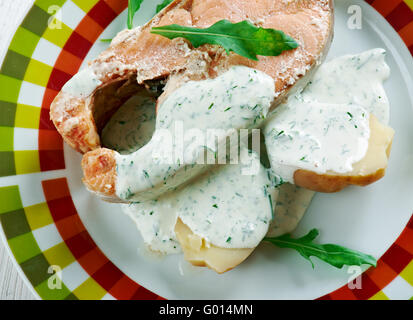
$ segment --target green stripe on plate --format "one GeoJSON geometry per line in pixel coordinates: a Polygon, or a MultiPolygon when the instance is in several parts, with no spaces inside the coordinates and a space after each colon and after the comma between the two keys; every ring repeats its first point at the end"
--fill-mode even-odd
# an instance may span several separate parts
{"type": "Polygon", "coordinates": [[[49,20],[51,16],[50,14],[38,7],[39,6],[34,5],[28,13],[21,26],[41,37],[48,26],[49,20]]]}
{"type": "Polygon", "coordinates": [[[14,36],[10,45],[10,49],[23,55],[27,57],[31,57],[40,39],[40,37],[39,36],[24,28],[20,27],[19,27],[16,32],[15,36],[14,36]]]}
{"type": "Polygon", "coordinates": [[[0,152],[9,151],[13,151],[14,147],[14,128],[8,127],[0,127],[0,152]]]}
{"type": "Polygon", "coordinates": [[[21,200],[19,191],[18,186],[7,186],[9,187],[4,187],[0,188],[0,214],[21,209],[23,208],[21,200]]]}
{"type": "Polygon", "coordinates": [[[0,216],[0,219],[7,239],[11,239],[30,232],[31,230],[25,215],[24,209],[18,209],[20,210],[5,213],[0,216]]]}
{"type": "Polygon", "coordinates": [[[17,104],[15,103],[8,102],[4,101],[0,101],[0,111],[1,115],[0,120],[0,126],[14,127],[17,109],[17,104]]]}
{"type": "Polygon", "coordinates": [[[62,7],[66,0],[37,0],[36,2],[35,0],[35,5],[42,9],[50,14],[55,14],[54,6],[62,7]]]}
{"type": "Polygon", "coordinates": [[[6,55],[2,66],[0,72],[1,73],[16,79],[23,80],[27,67],[29,64],[30,60],[31,59],[19,53],[15,52],[12,50],[8,50],[7,54],[6,55]]]}
{"type": "Polygon", "coordinates": [[[43,300],[63,300],[67,298],[71,293],[69,289],[67,288],[63,282],[61,282],[61,288],[57,287],[53,286],[56,285],[59,280],[51,277],[56,277],[51,274],[47,275],[50,277],[37,286],[35,288],[36,291],[43,300]],[[54,287],[56,289],[50,289],[54,287]]]}
{"type": "MultiPolygon", "coordinates": [[[[0,177],[11,176],[15,175],[16,173],[14,157],[14,152],[0,152],[0,177]]],[[[1,207],[1,203],[0,201],[0,205],[1,207]]]]}
{"type": "Polygon", "coordinates": [[[42,253],[40,253],[35,256],[31,258],[20,264],[23,271],[33,286],[36,287],[49,278],[51,275],[49,272],[49,264],[42,253]]]}
{"type": "Polygon", "coordinates": [[[23,81],[1,74],[0,75],[0,100],[15,103],[17,102],[22,82],[23,81]]]}
{"type": "Polygon", "coordinates": [[[10,247],[14,256],[19,264],[29,260],[41,253],[41,251],[32,233],[30,232],[25,234],[24,234],[9,240],[8,241],[10,247]]]}

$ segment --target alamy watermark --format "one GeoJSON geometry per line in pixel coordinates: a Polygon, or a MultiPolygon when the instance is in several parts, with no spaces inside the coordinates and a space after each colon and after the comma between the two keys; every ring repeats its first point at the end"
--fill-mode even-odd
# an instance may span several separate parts
{"type": "Polygon", "coordinates": [[[260,129],[219,129],[212,128],[204,130],[197,128],[184,129],[184,123],[181,121],[175,121],[173,129],[158,129],[153,136],[151,141],[146,147],[151,149],[152,158],[155,163],[171,165],[179,164],[184,165],[202,165],[206,164],[210,165],[241,164],[245,166],[243,170],[243,175],[254,175],[259,172],[260,162],[260,129]]]}
{"type": "Polygon", "coordinates": [[[358,5],[351,5],[350,7],[349,5],[347,12],[350,16],[347,21],[347,27],[352,30],[361,30],[362,28],[362,8],[358,5]]]}

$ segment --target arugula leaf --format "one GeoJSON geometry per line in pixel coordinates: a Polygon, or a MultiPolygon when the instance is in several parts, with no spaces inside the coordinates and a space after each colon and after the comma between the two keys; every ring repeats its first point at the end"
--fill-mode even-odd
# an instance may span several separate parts
{"type": "Polygon", "coordinates": [[[319,234],[318,229],[312,229],[307,235],[297,239],[292,238],[289,234],[274,238],[266,238],[263,240],[273,244],[281,248],[289,248],[297,250],[299,254],[309,261],[310,261],[314,269],[314,264],[309,257],[314,256],[337,268],[341,269],[345,265],[353,266],[354,265],[360,266],[364,264],[371,265],[375,267],[378,261],[372,256],[337,245],[331,244],[317,244],[313,242],[319,234]]]}
{"type": "Polygon", "coordinates": [[[144,0],[128,0],[128,18],[127,23],[128,29],[132,29],[133,27],[133,20],[134,16],[139,9],[143,1],[144,0]]]}
{"type": "Polygon", "coordinates": [[[272,29],[266,29],[257,27],[248,21],[244,21],[234,24],[227,20],[220,20],[209,28],[203,29],[198,28],[181,26],[176,24],[152,28],[151,33],[161,35],[170,39],[182,37],[190,41],[195,48],[205,44],[213,44],[222,46],[228,53],[232,51],[240,55],[253,60],[258,60],[256,55],[269,56],[278,56],[284,51],[294,49],[298,47],[298,43],[292,38],[281,31],[272,29]]]}
{"type": "Polygon", "coordinates": [[[158,13],[163,9],[168,6],[168,5],[174,1],[175,0],[165,0],[160,4],[158,5],[156,9],[156,13],[158,13]]]}

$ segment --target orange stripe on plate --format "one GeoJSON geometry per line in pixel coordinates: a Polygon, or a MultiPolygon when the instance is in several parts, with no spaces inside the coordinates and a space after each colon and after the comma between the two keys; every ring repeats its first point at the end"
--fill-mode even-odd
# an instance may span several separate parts
{"type": "Polygon", "coordinates": [[[401,247],[408,252],[413,255],[413,229],[406,228],[403,232],[399,239],[397,240],[397,244],[401,247]]]}
{"type": "Polygon", "coordinates": [[[407,47],[411,47],[409,46],[413,45],[413,21],[407,25],[402,28],[399,32],[400,37],[401,37],[406,44],[407,47]]]}
{"type": "Polygon", "coordinates": [[[373,7],[380,13],[385,17],[393,11],[399,4],[403,2],[403,0],[375,0],[372,4],[373,7]]]}
{"type": "Polygon", "coordinates": [[[124,276],[110,289],[109,293],[114,297],[117,299],[122,300],[129,300],[133,297],[139,286],[138,284],[137,284],[132,280],[126,276],[124,276]]]}
{"type": "Polygon", "coordinates": [[[69,239],[78,234],[86,230],[83,224],[78,215],[73,215],[58,221],[56,222],[55,222],[58,229],[61,235],[64,240],[69,239]]]}
{"type": "Polygon", "coordinates": [[[83,60],[79,58],[73,54],[65,50],[62,50],[56,62],[54,67],[68,74],[73,75],[77,73],[83,61],[83,60]]]}
{"type": "Polygon", "coordinates": [[[124,11],[128,6],[128,1],[126,0],[104,0],[118,15],[124,11]]]}
{"type": "Polygon", "coordinates": [[[39,150],[63,150],[63,142],[62,138],[58,132],[54,130],[44,130],[40,129],[39,132],[39,150]]]}
{"type": "Polygon", "coordinates": [[[109,262],[109,261],[100,250],[97,246],[96,248],[95,248],[84,255],[79,259],[78,260],[79,264],[84,268],[89,275],[93,274],[106,264],[109,262]]]}
{"type": "Polygon", "coordinates": [[[384,262],[381,260],[379,260],[376,268],[371,268],[367,271],[366,272],[369,276],[372,281],[381,289],[382,289],[388,285],[397,275],[397,273],[389,266],[384,262]]]}
{"type": "Polygon", "coordinates": [[[45,196],[46,200],[49,201],[57,199],[65,198],[66,197],[70,197],[70,192],[67,183],[66,178],[63,178],[59,179],[43,181],[42,183],[45,196]]]}
{"type": "Polygon", "coordinates": [[[330,298],[333,300],[357,300],[357,298],[354,294],[352,290],[349,289],[348,285],[344,285],[344,286],[329,294],[330,298]]]}
{"type": "Polygon", "coordinates": [[[45,91],[42,103],[42,108],[45,109],[49,110],[51,104],[59,92],[55,90],[48,88],[46,88],[45,91]]]}
{"type": "Polygon", "coordinates": [[[87,15],[85,17],[80,23],[76,29],[76,31],[86,39],[93,43],[95,42],[103,31],[103,28],[94,20],[87,15]]]}

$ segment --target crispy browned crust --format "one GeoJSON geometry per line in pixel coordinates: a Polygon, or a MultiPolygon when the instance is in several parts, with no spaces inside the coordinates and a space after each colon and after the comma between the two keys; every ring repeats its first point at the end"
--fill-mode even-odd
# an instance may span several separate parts
{"type": "Polygon", "coordinates": [[[116,199],[116,166],[115,151],[101,148],[87,153],[83,156],[82,163],[82,167],[84,175],[83,182],[90,191],[104,198],[112,199],[112,200],[116,199]]]}

